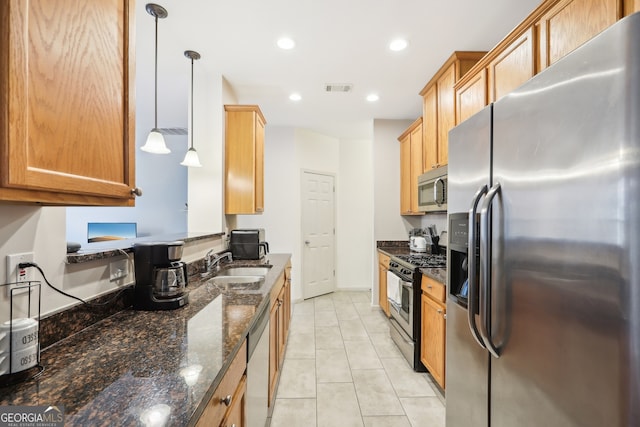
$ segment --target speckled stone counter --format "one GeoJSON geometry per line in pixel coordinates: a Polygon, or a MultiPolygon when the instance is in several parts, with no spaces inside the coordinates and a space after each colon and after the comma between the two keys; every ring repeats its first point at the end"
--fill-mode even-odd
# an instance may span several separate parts
{"type": "Polygon", "coordinates": [[[65,426],[142,426],[141,417],[146,411],[161,408],[170,410],[168,426],[194,425],[219,383],[261,309],[269,304],[269,293],[291,257],[287,254],[269,254],[264,260],[235,262],[229,265],[262,265],[267,263],[272,266],[261,287],[254,290],[228,290],[207,280],[190,283],[189,304],[177,310],[146,312],[127,309],[51,346],[40,355],[45,370],[39,378],[15,386],[0,388],[0,405],[63,405],[65,409],[65,426]]]}
{"type": "Polygon", "coordinates": [[[160,241],[170,242],[173,241],[182,241],[186,243],[217,237],[222,237],[226,233],[206,233],[186,232],[184,233],[179,233],[159,235],[129,239],[91,243],[87,244],[76,253],[67,254],[66,261],[69,264],[76,264],[119,256],[133,252],[132,248],[134,244],[139,242],[160,241]]]}
{"type": "MultiPolygon", "coordinates": [[[[408,242],[389,242],[391,244],[384,244],[388,242],[378,242],[377,250],[389,256],[400,255],[410,255],[411,253],[408,242]]],[[[421,273],[441,283],[446,284],[447,275],[446,272],[446,268],[421,268],[421,273]]]]}

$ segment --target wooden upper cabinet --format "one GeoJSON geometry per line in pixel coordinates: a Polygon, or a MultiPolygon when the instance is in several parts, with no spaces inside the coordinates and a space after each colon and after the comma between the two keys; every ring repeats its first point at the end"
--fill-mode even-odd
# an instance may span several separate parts
{"type": "Polygon", "coordinates": [[[132,190],[135,186],[135,102],[134,1],[124,0],[30,0],[3,0],[0,4],[0,133],[0,200],[72,205],[133,205],[132,190]]]}
{"type": "Polygon", "coordinates": [[[456,81],[456,67],[453,63],[437,81],[438,119],[438,123],[437,127],[438,131],[437,156],[437,166],[447,165],[448,161],[448,132],[456,125],[455,116],[455,102],[454,85],[456,81]]]}
{"type": "Polygon", "coordinates": [[[624,12],[625,16],[629,15],[636,12],[640,11],[640,0],[625,0],[624,3],[624,12]]]}
{"type": "Polygon", "coordinates": [[[258,106],[254,105],[225,105],[226,118],[225,155],[225,214],[251,214],[262,213],[264,209],[264,130],[266,122],[258,106]]]}
{"type": "Polygon", "coordinates": [[[539,49],[538,70],[541,71],[614,23],[624,15],[620,0],[560,0],[539,19],[537,24],[538,30],[538,43],[539,49]]]}
{"type": "Polygon", "coordinates": [[[418,176],[423,172],[422,118],[417,118],[409,127],[398,139],[400,142],[400,179],[401,183],[400,194],[401,215],[422,215],[418,208],[418,195],[417,184],[418,176]]]}
{"type": "Polygon", "coordinates": [[[494,102],[510,92],[528,80],[535,75],[535,65],[533,27],[531,27],[512,42],[493,59],[488,65],[488,82],[489,102],[494,102]]]}
{"type": "Polygon", "coordinates": [[[469,80],[456,90],[456,123],[460,123],[480,110],[487,105],[487,73],[484,67],[476,73],[469,80]]]}
{"type": "Polygon", "coordinates": [[[438,109],[437,94],[437,89],[436,85],[431,85],[423,95],[423,171],[434,168],[438,160],[437,155],[438,127],[438,117],[437,113],[438,109]]]}
{"type": "Polygon", "coordinates": [[[456,95],[453,87],[457,81],[472,68],[474,64],[484,56],[485,52],[454,52],[435,75],[431,79],[419,94],[423,97],[423,116],[424,120],[423,129],[423,171],[448,164],[448,133],[456,124],[456,95]]]}

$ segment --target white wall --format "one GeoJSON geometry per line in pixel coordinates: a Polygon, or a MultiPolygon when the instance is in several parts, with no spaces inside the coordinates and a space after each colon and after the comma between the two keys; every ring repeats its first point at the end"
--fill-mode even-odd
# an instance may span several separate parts
{"type": "Polygon", "coordinates": [[[300,263],[297,251],[300,233],[299,196],[295,189],[296,183],[299,179],[296,156],[295,132],[294,128],[271,126],[267,124],[265,128],[264,175],[265,186],[264,190],[265,206],[264,213],[257,215],[240,215],[234,216],[228,215],[228,225],[237,228],[265,228],[265,237],[272,253],[292,253],[292,295],[295,300],[301,298],[300,283],[300,263]]]}
{"type": "Polygon", "coordinates": [[[188,221],[188,232],[216,232],[225,231],[224,208],[223,204],[224,172],[224,136],[225,132],[224,105],[237,103],[237,99],[227,81],[219,74],[215,75],[198,73],[194,77],[200,90],[194,92],[194,108],[195,112],[194,121],[194,146],[198,152],[202,168],[189,168],[188,191],[189,208],[188,221]]]}
{"type": "Polygon", "coordinates": [[[302,299],[302,284],[301,187],[302,170],[333,174],[336,178],[336,285],[338,289],[370,289],[372,261],[369,255],[373,239],[373,226],[372,143],[368,140],[340,140],[308,130],[267,125],[265,132],[265,211],[262,215],[238,216],[232,219],[239,228],[263,227],[272,252],[283,252],[292,253],[293,299],[302,299]]]}
{"type": "Polygon", "coordinates": [[[341,140],[339,144],[340,154],[339,184],[337,190],[338,211],[337,230],[338,257],[337,262],[337,287],[341,289],[371,289],[374,263],[370,255],[371,249],[375,244],[373,233],[373,192],[373,142],[369,140],[341,140]]]}
{"type": "MultiPolygon", "coordinates": [[[[133,274],[119,282],[109,283],[108,261],[96,261],[75,265],[66,265],[65,207],[40,207],[1,205],[0,211],[0,281],[5,284],[6,274],[5,256],[13,253],[26,252],[34,252],[35,256],[34,260],[43,270],[51,283],[67,292],[82,298],[89,298],[112,290],[118,285],[122,286],[131,283],[133,274]]],[[[42,314],[51,313],[76,303],[74,301],[51,290],[42,281],[42,314]]],[[[9,301],[5,292],[0,292],[1,321],[9,320],[9,301]]],[[[40,273],[35,273],[35,279],[42,280],[40,273]]],[[[18,301],[24,302],[24,296],[18,296],[18,301]]]]}
{"type": "Polygon", "coordinates": [[[373,211],[373,231],[374,239],[369,255],[372,260],[373,279],[372,288],[372,304],[377,305],[378,299],[378,277],[376,241],[383,240],[408,240],[408,231],[413,228],[421,227],[421,217],[404,217],[400,215],[400,148],[398,138],[413,121],[409,120],[387,120],[375,119],[374,123],[373,160],[374,176],[373,181],[374,206],[373,211]]]}

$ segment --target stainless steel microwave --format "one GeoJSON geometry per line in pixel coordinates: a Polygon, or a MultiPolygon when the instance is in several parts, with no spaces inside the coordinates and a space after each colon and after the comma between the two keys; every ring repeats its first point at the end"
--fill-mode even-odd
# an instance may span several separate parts
{"type": "Polygon", "coordinates": [[[431,170],[423,174],[418,177],[418,207],[421,212],[438,212],[447,211],[447,174],[448,170],[447,165],[431,170]]]}

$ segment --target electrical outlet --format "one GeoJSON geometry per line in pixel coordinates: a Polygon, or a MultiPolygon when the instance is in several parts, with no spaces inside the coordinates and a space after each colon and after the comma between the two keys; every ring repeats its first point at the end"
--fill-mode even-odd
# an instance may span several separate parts
{"type": "Polygon", "coordinates": [[[110,262],[110,281],[116,281],[124,278],[128,276],[129,272],[129,258],[119,260],[110,262]]]}
{"type": "MultiPolygon", "coordinates": [[[[34,262],[34,252],[30,252],[26,253],[22,253],[7,255],[6,260],[6,267],[7,283],[18,283],[20,284],[29,282],[34,280],[35,275],[34,274],[35,270],[33,267],[27,268],[19,268],[17,264],[28,262],[34,262]]],[[[15,287],[16,285],[7,287],[7,295],[10,295],[10,289],[15,287]]],[[[27,292],[27,288],[23,289],[13,294],[27,292]]]]}

